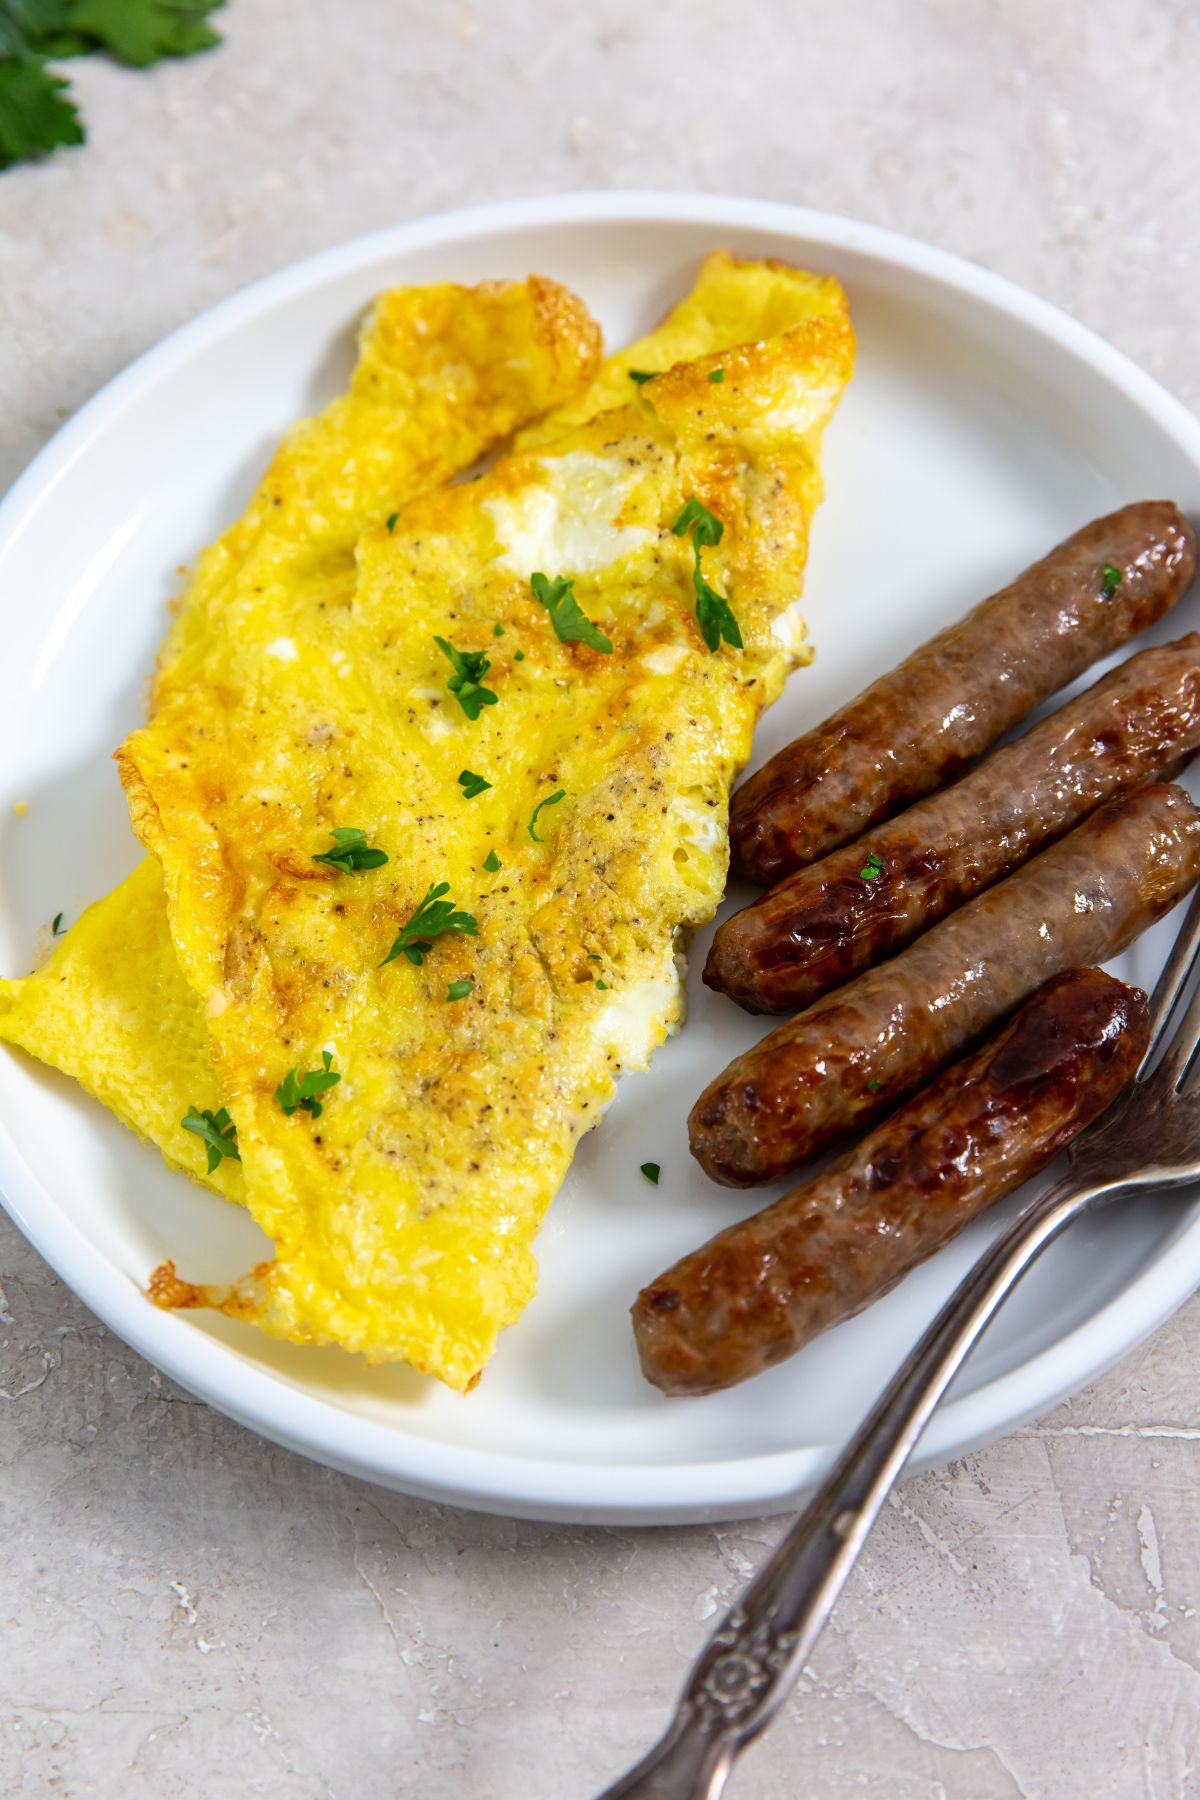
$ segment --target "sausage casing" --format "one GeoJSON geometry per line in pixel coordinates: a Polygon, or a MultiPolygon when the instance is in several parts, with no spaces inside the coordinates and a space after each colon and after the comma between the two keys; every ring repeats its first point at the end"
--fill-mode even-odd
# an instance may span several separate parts
{"type": "Polygon", "coordinates": [[[976,897],[896,956],[779,1026],[734,1062],[703,1092],[688,1118],[691,1150],[710,1177],[729,1185],[750,1186],[777,1178],[883,1114],[962,1053],[1045,982],[1065,970],[1109,959],[1176,903],[1200,878],[1200,810],[1181,787],[1154,784],[1109,804],[1002,882],[976,897]]]}
{"type": "Polygon", "coordinates": [[[1053,979],[974,1055],[952,1067],[833,1166],[758,1214],[724,1231],[643,1289],[632,1311],[642,1369],[650,1381],[668,1394],[701,1394],[728,1387],[795,1353],[816,1335],[879,1297],[993,1202],[1044,1168],[1079,1131],[1102,1112],[1136,1071],[1149,1036],[1147,997],[1096,969],[1080,969],[1053,979]]]}
{"type": "Polygon", "coordinates": [[[925,644],[829,719],[779,752],[732,795],[730,819],[732,872],[765,887],[838,847],[919,798],[953,780],[1037,704],[1166,613],[1192,581],[1196,559],[1194,535],[1177,507],[1168,501],[1133,504],[1087,525],[1004,588],[925,644]]]}
{"type": "Polygon", "coordinates": [[[962,903],[1008,873],[1105,802],[1181,766],[1200,746],[1200,634],[1193,633],[1171,644],[1145,650],[1105,676],[1015,743],[997,751],[954,785],[928,798],[853,843],[794,873],[720,926],[709,953],[703,980],[751,1012],[788,1012],[803,1007],[895,952],[962,903]]]}

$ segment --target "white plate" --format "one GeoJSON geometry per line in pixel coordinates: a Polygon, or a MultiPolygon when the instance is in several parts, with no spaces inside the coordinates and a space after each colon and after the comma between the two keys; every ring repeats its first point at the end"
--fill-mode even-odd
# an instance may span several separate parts
{"type": "MultiPolygon", "coordinates": [[[[23,972],[38,928],[61,908],[71,917],[131,868],[137,854],[109,753],[137,718],[176,571],[239,510],[282,428],[331,397],[348,372],[352,329],[367,298],[391,283],[548,273],[578,288],[616,345],[654,321],[716,244],[835,271],[848,287],[860,345],[857,376],[826,441],[827,501],[817,520],[807,591],[817,663],[798,675],[758,735],[763,758],[1085,520],[1129,499],[1163,495],[1200,510],[1200,426],[1145,375],[1064,315],[980,269],[879,230],[779,206],[720,198],[608,194],[505,204],[402,227],[330,252],[255,285],[170,338],[107,388],[58,434],[0,506],[0,576],[6,647],[0,678],[0,967],[23,972]]],[[[976,1226],[882,1302],[742,1391],[668,1403],[639,1378],[626,1310],[640,1283],[732,1218],[763,1203],[710,1185],[688,1159],[684,1119],[695,1093],[762,1028],[698,982],[707,938],[693,956],[692,1019],[644,1076],[630,1078],[603,1126],[585,1141],[541,1238],[542,1289],[471,1397],[462,1400],[402,1369],[367,1371],[350,1356],[281,1345],[219,1318],[157,1312],[140,1292],[150,1268],[169,1253],[191,1277],[235,1276],[263,1253],[264,1241],[243,1215],[176,1175],[67,1081],[0,1049],[0,1180],[13,1218],[64,1279],[117,1333],[195,1394],[269,1437],[331,1465],[412,1493],[525,1517],[650,1523],[778,1510],[819,1473],[996,1222],[976,1226]],[[649,1158],[664,1167],[657,1191],[637,1171],[649,1158]]],[[[1001,1434],[1086,1382],[1159,1324],[1200,1282],[1200,1217],[1181,1202],[1148,1200],[1089,1219],[1049,1253],[1006,1309],[927,1432],[920,1459],[937,1463],[1001,1434]]],[[[1144,983],[1160,963],[1170,924],[1113,966],[1144,983]]],[[[1160,636],[1200,625],[1200,600],[1187,599],[1160,636]]]]}

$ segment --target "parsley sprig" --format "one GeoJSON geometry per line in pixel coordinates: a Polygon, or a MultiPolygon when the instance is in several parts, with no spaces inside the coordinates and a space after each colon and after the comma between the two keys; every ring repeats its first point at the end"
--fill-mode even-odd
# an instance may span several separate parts
{"type": "Polygon", "coordinates": [[[463,797],[470,800],[483,792],[491,789],[492,784],[479,774],[468,769],[463,769],[457,777],[457,781],[463,791],[463,797]]]}
{"type": "Polygon", "coordinates": [[[696,618],[709,653],[715,653],[723,640],[735,648],[743,648],[743,642],[737,621],[727,599],[716,592],[703,576],[701,564],[702,548],[720,544],[725,526],[693,495],[687,502],[671,527],[673,534],[680,538],[690,531],[694,552],[693,584],[696,596],[696,618]]]}
{"type": "Polygon", "coordinates": [[[276,1089],[274,1097],[285,1114],[290,1116],[298,1109],[306,1110],[314,1120],[322,1115],[323,1107],[318,1096],[340,1083],[342,1075],[332,1069],[333,1055],[328,1051],[322,1051],[323,1068],[300,1074],[297,1066],[290,1070],[276,1089]]]}
{"type": "Polygon", "coordinates": [[[534,596],[548,611],[556,636],[563,642],[580,642],[602,653],[609,654],[613,652],[613,643],[586,617],[573,592],[573,579],[560,577],[550,580],[543,573],[535,572],[531,577],[531,588],[534,596]]]}
{"type": "Polygon", "coordinates": [[[145,68],[165,57],[190,55],[220,43],[206,19],[224,0],[0,0],[0,169],[63,146],[83,143],[86,134],[65,81],[51,71],[47,63],[100,50],[129,67],[145,68]]]}
{"type": "Polygon", "coordinates": [[[861,879],[867,882],[877,880],[884,872],[884,866],[882,860],[874,853],[870,853],[867,858],[865,864],[860,868],[859,873],[861,879]]]}
{"type": "Polygon", "coordinates": [[[443,898],[449,891],[449,883],[443,882],[431,885],[422,901],[402,928],[380,966],[384,966],[402,954],[414,965],[421,966],[432,947],[432,939],[449,931],[459,932],[468,935],[477,935],[478,923],[473,915],[455,910],[453,901],[443,898]]]}
{"type": "Polygon", "coordinates": [[[1104,565],[1102,572],[1103,578],[1101,592],[1104,599],[1112,598],[1123,579],[1123,572],[1118,568],[1112,565],[1104,565]]]}
{"type": "Polygon", "coordinates": [[[473,721],[477,719],[482,707],[497,703],[497,694],[481,684],[490,667],[490,659],[482,652],[460,651],[448,641],[435,634],[434,641],[452,666],[454,673],[448,680],[448,688],[457,698],[466,716],[473,721]]]}
{"type": "Polygon", "coordinates": [[[237,1141],[237,1129],[224,1106],[214,1113],[211,1109],[198,1110],[191,1105],[181,1122],[183,1128],[199,1136],[205,1145],[207,1153],[207,1173],[214,1172],[224,1157],[241,1162],[237,1141]]]}
{"type": "Polygon", "coordinates": [[[313,862],[326,865],[347,874],[367,871],[387,864],[389,859],[386,853],[379,849],[368,845],[366,833],[360,828],[330,828],[335,845],[330,850],[313,856],[313,862]]]}

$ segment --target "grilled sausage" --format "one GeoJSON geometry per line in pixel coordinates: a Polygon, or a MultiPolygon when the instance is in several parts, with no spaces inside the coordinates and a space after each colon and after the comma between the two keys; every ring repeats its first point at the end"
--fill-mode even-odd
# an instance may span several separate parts
{"type": "Polygon", "coordinates": [[[710,1177],[733,1186],[750,1186],[775,1179],[877,1118],[927,1081],[1055,974],[1114,955],[1186,893],[1200,876],[1200,808],[1178,787],[1155,784],[1109,804],[1017,872],[969,902],[890,961],[866,973],[771,1032],[708,1086],[693,1108],[688,1122],[692,1152],[710,1177]]]}
{"type": "Polygon", "coordinates": [[[1200,633],[1136,655],[1010,746],[995,752],[962,780],[809,867],[798,871],[720,926],[708,955],[703,980],[751,1012],[795,1012],[896,951],[957,906],[1008,873],[1103,803],[1183,764],[1200,746],[1200,633]]]}
{"type": "Polygon", "coordinates": [[[856,837],[860,833],[957,777],[1036,704],[1163,615],[1188,587],[1195,570],[1195,539],[1186,521],[1171,502],[1143,502],[1090,523],[1015,580],[920,648],[820,726],[780,751],[733,795],[730,822],[732,869],[738,877],[767,886],[856,837]]]}
{"type": "Polygon", "coordinates": [[[642,1290],[632,1312],[643,1373],[668,1394],[701,1394],[730,1386],[793,1354],[822,1331],[877,1299],[993,1202],[1041,1170],[1110,1103],[1135,1072],[1149,1037],[1146,995],[1095,969],[1081,969],[1052,980],[992,1039],[918,1095],[833,1166],[757,1215],[724,1231],[642,1290]]]}

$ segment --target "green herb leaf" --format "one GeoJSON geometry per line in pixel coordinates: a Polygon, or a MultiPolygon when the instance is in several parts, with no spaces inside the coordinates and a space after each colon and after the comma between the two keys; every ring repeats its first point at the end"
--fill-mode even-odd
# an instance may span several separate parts
{"type": "Polygon", "coordinates": [[[492,784],[480,775],[468,769],[463,769],[457,777],[458,784],[463,788],[463,798],[470,799],[491,788],[492,784]]]}
{"type": "Polygon", "coordinates": [[[520,662],[525,660],[525,652],[519,649],[514,652],[514,662],[520,662]]]}
{"type": "Polygon", "coordinates": [[[505,626],[500,621],[493,624],[493,637],[500,638],[505,635],[505,626]]]}
{"type": "Polygon", "coordinates": [[[298,1068],[292,1068],[277,1088],[274,1096],[284,1113],[290,1116],[299,1108],[306,1110],[314,1120],[322,1115],[323,1107],[317,1096],[341,1082],[341,1074],[332,1070],[332,1053],[323,1050],[322,1055],[323,1069],[299,1074],[298,1068]]]}
{"type": "Polygon", "coordinates": [[[389,535],[393,533],[394,529],[399,517],[398,510],[387,517],[386,524],[386,529],[389,535]]]}
{"type": "Polygon", "coordinates": [[[878,879],[884,872],[884,866],[880,858],[876,854],[870,853],[864,866],[860,869],[859,874],[861,879],[868,882],[878,879]]]}
{"type": "Polygon", "coordinates": [[[1112,597],[1123,580],[1123,572],[1117,567],[1110,565],[1104,565],[1103,570],[1102,597],[1108,599],[1112,597]]]}
{"type": "Polygon", "coordinates": [[[882,1087],[882,1082],[877,1079],[872,1079],[866,1083],[868,1091],[879,1091],[882,1087]]]}
{"type": "Polygon", "coordinates": [[[470,720],[476,720],[483,706],[495,704],[498,695],[481,684],[490,667],[490,661],[483,652],[461,652],[445,639],[435,634],[434,641],[452,666],[454,673],[448,680],[448,688],[458,699],[463,711],[470,720]]]}
{"type": "Polygon", "coordinates": [[[527,829],[531,838],[536,842],[542,842],[535,828],[539,816],[543,809],[555,805],[565,797],[565,790],[559,790],[538,803],[528,824],[527,829]]]}
{"type": "Polygon", "coordinates": [[[629,369],[627,373],[629,378],[636,384],[640,386],[656,378],[657,372],[629,369]]]}
{"type": "Polygon", "coordinates": [[[654,1162],[646,1162],[640,1165],[640,1171],[652,1185],[658,1185],[662,1166],[654,1162]]]}
{"type": "Polygon", "coordinates": [[[694,544],[704,546],[714,546],[720,544],[725,526],[697,497],[691,496],[671,526],[672,534],[682,537],[691,531],[694,544]]]}
{"type": "Polygon", "coordinates": [[[595,983],[596,990],[607,991],[609,987],[608,983],[602,979],[597,979],[595,983]]]}
{"type": "Polygon", "coordinates": [[[708,376],[710,383],[718,384],[723,382],[725,378],[725,372],[724,368],[718,368],[711,371],[708,376]]]}
{"type": "Polygon", "coordinates": [[[447,991],[447,1000],[452,1002],[464,999],[471,993],[474,983],[473,978],[461,978],[449,983],[447,991]]]}
{"type": "Polygon", "coordinates": [[[489,872],[498,872],[502,867],[499,857],[493,848],[488,854],[484,861],[483,868],[489,872]]]}
{"type": "Polygon", "coordinates": [[[198,1111],[193,1105],[188,1110],[181,1122],[182,1127],[200,1137],[207,1149],[207,1173],[214,1172],[223,1158],[241,1161],[240,1152],[237,1146],[237,1130],[224,1106],[215,1113],[210,1109],[198,1111]]]}
{"type": "Polygon", "coordinates": [[[587,619],[573,593],[573,580],[566,578],[557,578],[551,581],[543,573],[533,573],[530,584],[534,597],[548,610],[556,636],[563,642],[581,642],[602,653],[611,653],[613,649],[612,641],[587,619]]]}
{"type": "Polygon", "coordinates": [[[52,935],[56,937],[65,934],[65,929],[62,925],[63,913],[61,911],[54,916],[52,923],[52,935]]]}
{"type": "Polygon", "coordinates": [[[7,54],[0,61],[0,171],[19,161],[42,155],[61,145],[82,144],[86,134],[68,93],[67,84],[49,71],[38,57],[7,54]]]}
{"type": "Polygon", "coordinates": [[[92,39],[117,60],[133,68],[146,68],[164,57],[190,55],[216,46],[221,40],[206,22],[207,15],[222,6],[225,0],[71,0],[67,8],[67,27],[92,39]]]}
{"type": "Polygon", "coordinates": [[[690,530],[694,551],[693,581],[696,598],[696,616],[704,642],[710,653],[715,653],[723,640],[735,648],[743,648],[743,642],[737,621],[727,599],[714,590],[702,573],[701,549],[719,544],[725,527],[696,497],[691,496],[670,529],[675,536],[682,536],[690,530]]]}
{"type": "Polygon", "coordinates": [[[414,965],[421,965],[432,946],[432,939],[450,930],[468,935],[477,935],[477,920],[468,913],[455,911],[453,901],[442,898],[449,893],[449,883],[443,882],[431,885],[422,901],[402,928],[380,966],[384,966],[402,954],[414,965]]]}
{"type": "Polygon", "coordinates": [[[365,832],[357,828],[330,828],[335,845],[329,851],[312,856],[315,863],[327,865],[345,874],[363,872],[388,864],[389,858],[384,851],[369,846],[365,832]]]}

